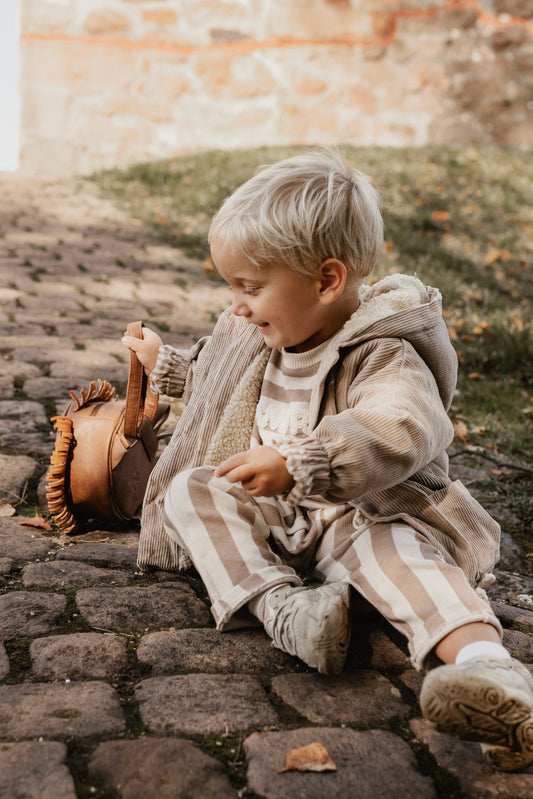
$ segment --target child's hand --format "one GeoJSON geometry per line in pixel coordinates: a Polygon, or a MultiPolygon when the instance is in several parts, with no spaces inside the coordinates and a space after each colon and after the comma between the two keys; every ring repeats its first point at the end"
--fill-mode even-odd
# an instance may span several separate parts
{"type": "Polygon", "coordinates": [[[134,352],[143,366],[148,377],[156,365],[159,349],[163,342],[159,335],[154,331],[148,328],[142,327],[143,340],[130,336],[124,335],[121,341],[122,344],[134,352]]]}
{"type": "Polygon", "coordinates": [[[282,494],[289,490],[294,484],[293,478],[286,468],[286,462],[282,455],[273,448],[264,446],[256,446],[247,451],[236,454],[227,459],[214,470],[217,477],[224,476],[232,483],[240,481],[245,489],[253,496],[273,496],[282,494]]]}

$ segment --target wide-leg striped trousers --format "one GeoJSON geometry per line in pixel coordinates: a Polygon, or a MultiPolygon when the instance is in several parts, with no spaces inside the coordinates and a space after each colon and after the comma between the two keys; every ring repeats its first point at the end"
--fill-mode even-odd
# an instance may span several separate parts
{"type": "Polygon", "coordinates": [[[283,583],[301,585],[304,577],[323,582],[348,582],[407,638],[411,659],[416,668],[422,668],[427,657],[445,635],[464,624],[479,621],[490,623],[501,632],[501,627],[487,602],[469,583],[464,573],[438,544],[403,522],[370,523],[351,505],[292,508],[278,498],[254,498],[238,483],[233,485],[225,477],[215,478],[212,467],[202,467],[179,474],[173,479],[165,500],[165,528],[169,536],[187,550],[208,591],[217,628],[222,630],[243,626],[242,613],[249,601],[267,589],[283,583]]]}

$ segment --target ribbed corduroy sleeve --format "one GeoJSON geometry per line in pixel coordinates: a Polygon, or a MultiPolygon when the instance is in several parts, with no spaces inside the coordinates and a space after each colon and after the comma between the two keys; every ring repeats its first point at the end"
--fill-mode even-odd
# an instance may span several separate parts
{"type": "Polygon", "coordinates": [[[330,481],[330,466],[327,454],[321,443],[317,441],[308,440],[304,448],[297,443],[276,442],[275,438],[272,445],[286,460],[286,467],[294,480],[294,486],[285,498],[290,505],[296,506],[301,504],[303,500],[311,494],[321,493],[328,488],[330,481]]]}
{"type": "Polygon", "coordinates": [[[197,342],[191,350],[181,350],[168,345],[162,345],[159,350],[156,365],[150,375],[150,385],[153,391],[159,394],[164,394],[170,397],[180,398],[186,393],[190,393],[194,376],[194,368],[197,357],[205,344],[209,339],[205,337],[197,342]]]}
{"type": "Polygon", "coordinates": [[[401,483],[431,462],[447,448],[453,438],[453,427],[442,404],[435,381],[427,366],[408,343],[399,339],[391,339],[374,344],[349,389],[352,407],[323,417],[311,434],[292,443],[280,441],[275,447],[286,459],[287,468],[296,482],[287,499],[292,504],[299,504],[305,498],[318,495],[327,501],[336,503],[356,501],[369,492],[381,491],[401,483]]]}

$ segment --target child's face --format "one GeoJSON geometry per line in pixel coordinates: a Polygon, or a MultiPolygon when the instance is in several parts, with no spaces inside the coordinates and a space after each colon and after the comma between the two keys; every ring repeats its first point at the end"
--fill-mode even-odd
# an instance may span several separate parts
{"type": "Polygon", "coordinates": [[[273,348],[287,348],[302,352],[311,349],[329,338],[331,334],[329,317],[324,306],[319,300],[320,280],[297,273],[280,263],[272,263],[260,269],[238,250],[234,249],[223,241],[215,239],[211,247],[212,258],[219,273],[229,285],[233,293],[232,313],[245,317],[250,324],[255,324],[262,335],[267,346],[273,348]]]}

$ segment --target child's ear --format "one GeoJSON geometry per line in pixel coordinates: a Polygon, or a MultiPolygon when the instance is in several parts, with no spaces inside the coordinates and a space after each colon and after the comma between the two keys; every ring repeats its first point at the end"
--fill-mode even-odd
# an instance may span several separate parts
{"type": "Polygon", "coordinates": [[[331,258],[323,261],[318,270],[319,282],[319,301],[325,304],[329,304],[335,301],[342,293],[346,284],[347,274],[346,266],[340,261],[336,259],[331,258]]]}

